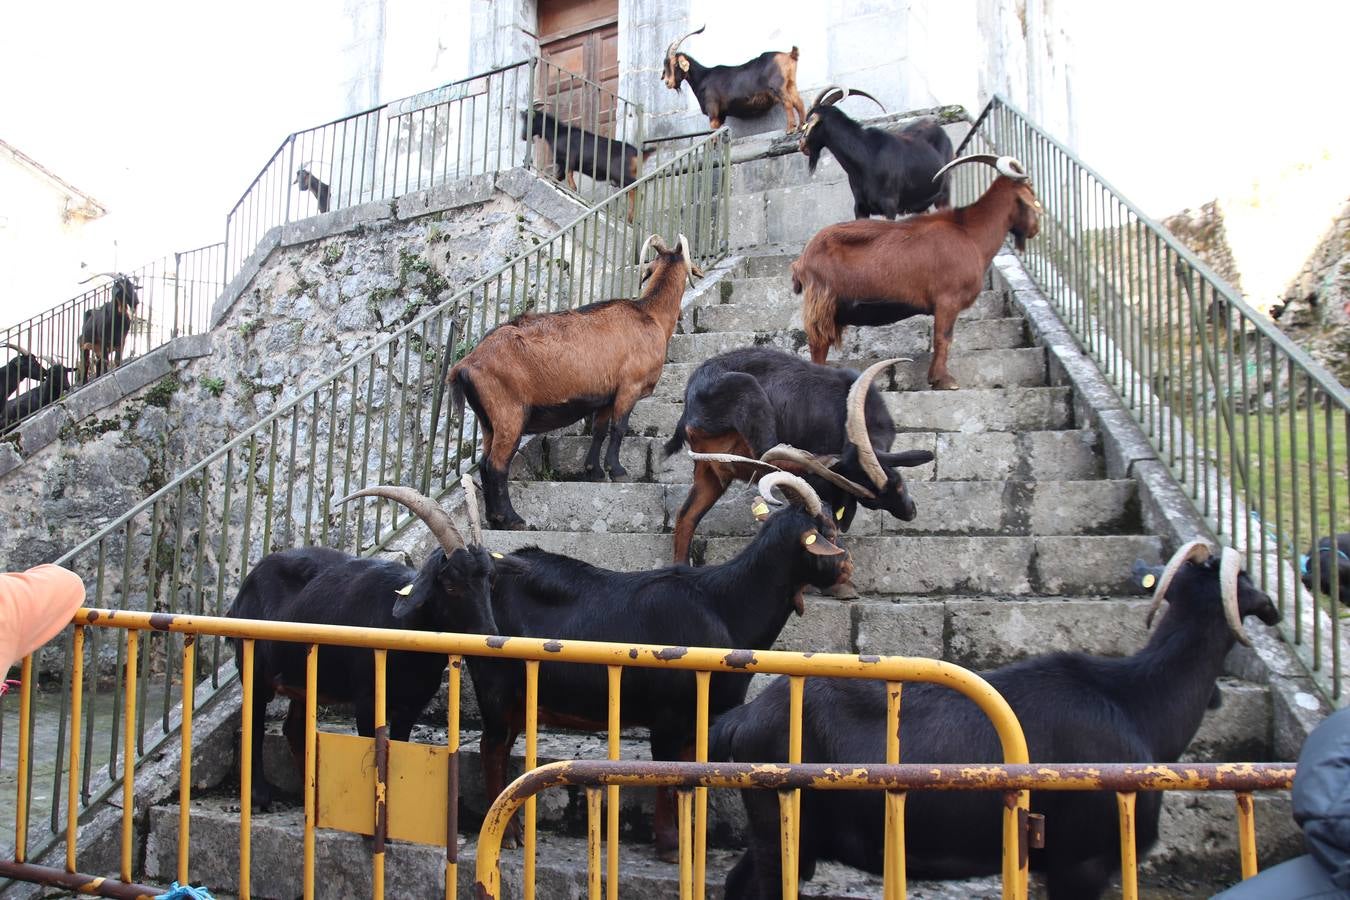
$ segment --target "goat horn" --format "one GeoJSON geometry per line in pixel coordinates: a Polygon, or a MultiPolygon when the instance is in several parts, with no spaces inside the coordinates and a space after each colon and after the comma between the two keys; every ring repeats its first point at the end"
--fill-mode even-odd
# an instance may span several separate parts
{"type": "Polygon", "coordinates": [[[1146,628],[1151,628],[1154,618],[1164,599],[1171,581],[1181,565],[1187,561],[1201,563],[1212,557],[1212,549],[1206,540],[1194,540],[1180,547],[1169,560],[1155,588],[1153,600],[1146,616],[1146,628]]]}
{"type": "Polygon", "coordinates": [[[815,517],[821,515],[822,503],[819,497],[805,480],[793,474],[779,471],[767,474],[759,480],[759,490],[762,497],[767,501],[775,503],[779,502],[771,494],[776,487],[795,495],[797,504],[802,506],[815,517]]]}
{"type": "Polygon", "coordinates": [[[693,259],[687,238],[683,233],[679,233],[679,247],[688,269],[688,276],[691,286],[695,277],[704,278],[704,272],[693,259]]]}
{"type": "Polygon", "coordinates": [[[984,163],[992,166],[1002,175],[1016,181],[1030,181],[1030,175],[1021,162],[1011,156],[999,156],[992,154],[974,154],[955,159],[943,166],[933,177],[933,181],[937,181],[943,174],[957,166],[965,163],[976,162],[984,163]]]}
{"type": "Polygon", "coordinates": [[[122,273],[114,272],[98,272],[91,275],[79,282],[81,284],[87,283],[95,278],[102,277],[115,278],[122,273]]]}
{"type": "Polygon", "coordinates": [[[462,476],[461,480],[465,493],[466,513],[475,545],[482,546],[483,542],[482,530],[477,501],[476,488],[471,474],[466,472],[462,476]]]}
{"type": "Polygon", "coordinates": [[[905,360],[901,358],[891,358],[876,363],[869,367],[858,377],[850,388],[846,402],[847,415],[846,424],[846,433],[849,440],[856,447],[861,465],[878,490],[884,490],[889,480],[875,453],[865,422],[865,402],[868,390],[876,376],[883,369],[905,360]]]}
{"type": "Polygon", "coordinates": [[[765,452],[760,458],[762,462],[770,462],[774,460],[784,460],[793,462],[803,466],[814,474],[855,496],[867,499],[875,499],[875,494],[866,488],[846,478],[829,468],[815,455],[787,444],[779,444],[765,452]]]}
{"type": "Polygon", "coordinates": [[[685,35],[675,42],[673,42],[668,46],[667,57],[673,58],[680,44],[689,37],[703,33],[706,27],[706,24],[698,29],[685,35]]]}
{"type": "Polygon", "coordinates": [[[1248,648],[1253,645],[1242,623],[1238,600],[1238,577],[1244,565],[1242,553],[1230,547],[1224,547],[1221,554],[1220,577],[1221,596],[1226,621],[1236,640],[1248,648]]]}
{"type": "Polygon", "coordinates": [[[669,249],[664,244],[664,242],[658,234],[652,234],[647,239],[640,250],[639,257],[639,262],[645,260],[647,251],[654,246],[658,253],[668,253],[669,249]]]}
{"type": "Polygon", "coordinates": [[[779,467],[770,462],[728,453],[709,453],[689,451],[689,456],[695,460],[733,464],[747,464],[761,467],[775,471],[782,471],[779,467]]]}
{"type": "Polygon", "coordinates": [[[423,522],[437,539],[447,555],[465,547],[463,537],[446,512],[434,501],[410,487],[395,485],[376,485],[351,493],[337,502],[344,503],[359,497],[374,496],[392,500],[405,506],[423,522]]]}
{"type": "Polygon", "coordinates": [[[833,106],[852,96],[860,96],[868,99],[875,103],[885,114],[886,110],[880,100],[863,90],[843,87],[838,85],[829,85],[823,90],[812,105],[813,109],[822,105],[833,106]],[[839,97],[826,100],[826,95],[833,91],[839,92],[839,97]]]}
{"type": "Polygon", "coordinates": [[[12,343],[6,342],[4,343],[0,343],[0,347],[11,349],[21,354],[37,358],[41,358],[26,347],[12,343]]]}

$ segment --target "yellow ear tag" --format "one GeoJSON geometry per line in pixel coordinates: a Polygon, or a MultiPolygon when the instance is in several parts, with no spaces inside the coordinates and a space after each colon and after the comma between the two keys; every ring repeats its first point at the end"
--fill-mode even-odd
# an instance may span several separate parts
{"type": "Polygon", "coordinates": [[[498,552],[493,551],[489,554],[496,559],[500,559],[504,558],[504,555],[498,552]]]}
{"type": "Polygon", "coordinates": [[[1142,586],[1146,589],[1150,589],[1154,587],[1157,579],[1152,573],[1146,573],[1141,580],[1142,586]]]}
{"type": "Polygon", "coordinates": [[[817,535],[814,533],[806,535],[803,541],[804,544],[809,546],[815,543],[817,539],[817,535]]]}
{"type": "Polygon", "coordinates": [[[837,521],[841,521],[845,514],[845,508],[840,506],[835,512],[835,517],[837,521]]]}
{"type": "Polygon", "coordinates": [[[413,583],[409,583],[402,588],[396,590],[395,593],[401,596],[408,596],[412,592],[414,585],[413,583]]]}
{"type": "Polygon", "coordinates": [[[767,514],[769,510],[767,504],[762,501],[757,501],[752,506],[752,513],[756,516],[762,516],[767,514]]]}

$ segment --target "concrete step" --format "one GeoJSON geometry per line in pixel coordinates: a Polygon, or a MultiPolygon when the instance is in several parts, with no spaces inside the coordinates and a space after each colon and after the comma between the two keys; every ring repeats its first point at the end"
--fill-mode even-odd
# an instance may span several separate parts
{"type": "MultiPolygon", "coordinates": [[[[927,449],[937,455],[933,464],[905,470],[907,483],[931,480],[1015,480],[1032,481],[1083,480],[1101,477],[1103,466],[1096,433],[1090,430],[1069,430],[1013,432],[903,432],[897,435],[891,449],[927,449]]],[[[575,480],[583,476],[585,455],[590,441],[589,437],[551,433],[524,446],[512,463],[511,476],[517,480],[575,480]]],[[[692,461],[684,451],[664,459],[662,446],[666,438],[626,437],[619,457],[633,479],[688,484],[692,477],[692,461]]]]}
{"type": "MultiPolygon", "coordinates": [[[[908,486],[919,512],[914,521],[905,522],[880,511],[859,509],[848,533],[849,537],[884,534],[1024,535],[1029,534],[1117,534],[1138,531],[1139,523],[1134,480],[1045,482],[989,481],[920,481],[908,486]]],[[[655,483],[517,482],[509,485],[513,504],[534,530],[604,533],[647,533],[672,530],[689,488],[684,485],[655,483]]],[[[699,523],[699,534],[751,536],[758,528],[747,512],[746,488],[729,490],[699,523]]]]}
{"type": "Polygon", "coordinates": [[[883,397],[899,430],[951,432],[1006,431],[1010,432],[1037,431],[1070,428],[1072,422],[1071,389],[1067,387],[1041,387],[1035,388],[968,389],[957,392],[934,391],[883,392],[883,397]]]}
{"type": "MultiPolygon", "coordinates": [[[[845,333],[842,350],[831,350],[831,358],[853,359],[889,356],[913,356],[929,352],[931,344],[932,317],[916,317],[893,325],[868,328],[851,328],[845,333]]],[[[673,335],[668,346],[667,361],[672,362],[700,362],[716,354],[739,347],[754,346],[770,346],[790,352],[801,352],[806,345],[804,332],[786,332],[721,331],[705,333],[673,335]]],[[[1016,348],[1027,345],[1023,318],[1004,318],[976,319],[957,322],[951,353],[955,355],[973,350],[1016,348]]]]}
{"type": "Polygon", "coordinates": [[[771,253],[757,253],[745,256],[733,274],[733,278],[784,278],[789,275],[790,265],[799,255],[801,246],[790,248],[780,248],[783,252],[771,253]]]}
{"type": "MultiPolygon", "coordinates": [[[[699,332],[732,331],[770,331],[792,328],[802,328],[801,297],[791,292],[790,282],[780,278],[733,281],[730,297],[721,303],[695,307],[695,330],[699,332]]],[[[958,323],[980,319],[1003,318],[1009,315],[1003,294],[991,291],[982,293],[972,307],[961,313],[958,323]]]]}
{"type": "MultiPolygon", "coordinates": [[[[1151,535],[974,537],[970,536],[851,536],[845,541],[855,564],[855,584],[864,594],[949,594],[953,593],[1022,595],[1125,592],[1130,589],[1129,568],[1137,557],[1155,565],[1161,558],[1161,539],[1151,535]]],[[[504,553],[532,544],[613,570],[640,571],[669,565],[673,544],[667,534],[492,530],[485,532],[485,544],[504,553]]],[[[699,535],[694,539],[694,560],[713,564],[728,561],[746,546],[745,538],[699,535]]]]}
{"type": "MultiPolygon", "coordinates": [[[[1024,347],[1013,349],[975,350],[951,358],[948,369],[964,388],[1022,387],[1040,387],[1048,384],[1044,349],[1039,347],[1024,347]]],[[[929,389],[927,372],[932,355],[925,353],[914,357],[912,361],[903,361],[880,373],[874,382],[881,390],[919,391],[929,389]]],[[[651,398],[682,403],[687,380],[700,364],[694,363],[667,363],[651,398]]],[[[859,370],[877,359],[844,362],[831,360],[831,365],[859,370]]]]}

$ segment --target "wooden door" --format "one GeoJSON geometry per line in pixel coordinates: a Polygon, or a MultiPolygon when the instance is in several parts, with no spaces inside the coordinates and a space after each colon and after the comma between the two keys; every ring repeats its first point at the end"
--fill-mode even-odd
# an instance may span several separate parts
{"type": "Polygon", "coordinates": [[[539,7],[539,35],[541,56],[557,67],[545,66],[541,74],[540,94],[551,111],[563,120],[599,134],[612,136],[616,114],[614,100],[618,86],[618,0],[541,0],[539,7]]]}

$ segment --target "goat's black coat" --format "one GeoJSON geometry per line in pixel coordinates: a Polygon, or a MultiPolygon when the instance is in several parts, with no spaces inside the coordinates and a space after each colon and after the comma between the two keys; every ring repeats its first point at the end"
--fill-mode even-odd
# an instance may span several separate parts
{"type": "MultiPolygon", "coordinates": [[[[1185,564],[1167,592],[1172,601],[1147,646],[1128,658],[1106,658],[1063,652],[1032,658],[985,673],[986,680],[1004,696],[1022,724],[1032,762],[1172,762],[1179,758],[1198,728],[1234,638],[1222,615],[1216,558],[1205,565],[1185,564]]],[[[956,878],[999,871],[1002,798],[995,792],[910,792],[906,808],[907,870],[911,878],[956,878]]],[[[1109,792],[1032,792],[1031,809],[1046,816],[1046,849],[1032,851],[1031,868],[1046,871],[1050,899],[1098,897],[1120,862],[1115,797],[1109,792]]],[[[802,758],[804,762],[879,763],[885,760],[886,690],[881,682],[813,678],[806,683],[802,758]]],[[[992,763],[1004,760],[993,727],[973,703],[949,688],[916,683],[904,688],[900,743],[904,763],[992,763]]],[[[880,792],[805,791],[802,803],[801,874],[809,880],[818,859],[833,859],[874,872],[882,871],[883,798],[880,792]]],[[[710,758],[773,763],[787,760],[788,685],[782,677],[749,704],[731,711],[716,722],[711,735],[710,758]]],[[[776,897],[780,886],[778,801],[773,791],[742,791],[750,816],[751,846],[727,878],[727,900],[776,897]]],[[[1142,792],[1137,801],[1138,850],[1141,858],[1156,840],[1160,798],[1156,792],[1142,792]]],[[[1272,603],[1244,574],[1239,579],[1239,611],[1273,625],[1280,617],[1272,603]]]]}
{"type": "Polygon", "coordinates": [[[0,391],[5,399],[11,397],[20,387],[25,380],[42,380],[47,373],[38,358],[28,353],[18,353],[8,361],[0,370],[0,391]]]}
{"type": "MultiPolygon", "coordinates": [[[[1339,580],[1337,585],[1339,603],[1350,605],[1350,531],[1337,534],[1334,549],[1330,537],[1323,536],[1317,543],[1317,557],[1316,566],[1320,592],[1330,597],[1333,587],[1333,566],[1338,570],[1336,576],[1339,580]]],[[[1301,581],[1307,590],[1313,590],[1314,575],[1313,548],[1309,547],[1308,551],[1300,560],[1301,581]]]]}
{"type": "MultiPolygon", "coordinates": [[[[767,51],[739,65],[705,66],[683,51],[676,54],[674,60],[668,57],[663,72],[667,85],[677,88],[680,82],[687,82],[702,110],[714,128],[720,127],[727,116],[748,119],[762,115],[778,105],[801,104],[796,89],[785,75],[784,65],[788,65],[794,77],[799,48],[794,46],[789,52],[767,51]],[[687,61],[687,69],[679,66],[679,60],[687,61]]],[[[788,113],[788,123],[790,128],[792,115],[788,113]]],[[[795,113],[800,116],[801,110],[799,105],[795,113]]]]}
{"type": "MultiPolygon", "coordinates": [[[[782,442],[817,455],[840,455],[839,461],[832,467],[839,474],[870,489],[874,487],[858,461],[857,451],[846,437],[846,398],[859,373],[850,369],[815,364],[796,356],[770,348],[752,347],[732,350],[708,359],[697,368],[686,384],[683,409],[673,436],[663,445],[666,457],[676,453],[687,441],[687,427],[712,435],[735,431],[744,437],[755,457],[782,442]]],[[[847,531],[859,504],[871,509],[883,509],[904,520],[912,520],[916,511],[899,474],[891,467],[923,465],[934,458],[926,451],[888,452],[897,429],[875,382],[869,388],[863,407],[868,433],[881,465],[888,471],[889,486],[873,500],[858,497],[811,473],[802,474],[829,509],[844,511],[838,517],[839,529],[847,531]]]]}
{"type": "Polygon", "coordinates": [[[6,402],[0,415],[0,429],[7,428],[13,424],[29,416],[63,396],[71,388],[71,372],[64,366],[58,363],[52,365],[37,386],[6,402]]]}
{"type": "Polygon", "coordinates": [[[330,205],[330,186],[317,177],[302,166],[297,172],[294,182],[302,192],[306,191],[312,193],[316,200],[319,213],[325,213],[329,211],[330,205]]]}
{"type": "Polygon", "coordinates": [[[808,155],[809,169],[814,174],[822,150],[830,149],[847,174],[854,199],[855,218],[867,218],[874,214],[893,219],[898,215],[923,212],[933,206],[940,208],[950,206],[950,174],[935,183],[932,177],[953,158],[953,146],[942,125],[935,120],[928,119],[914,123],[897,133],[874,127],[863,127],[835,106],[816,106],[808,115],[808,130],[800,141],[800,148],[808,155]]]}
{"type": "MultiPolygon", "coordinates": [[[[499,560],[491,601],[500,634],[554,639],[602,641],[670,646],[673,654],[688,646],[766,649],[776,640],[805,586],[828,587],[842,579],[849,569],[846,555],[817,555],[803,546],[803,536],[813,530],[825,534],[830,522],[794,505],[769,516],[751,543],[729,562],[696,568],[681,564],[641,572],[616,572],[530,546],[499,560]]],[[[673,760],[693,741],[695,725],[695,674],[689,671],[631,668],[623,673],[621,691],[623,724],[649,728],[653,759],[673,760]]],[[[468,662],[483,719],[482,752],[485,767],[505,757],[518,732],[524,705],[524,667],[520,661],[469,657],[468,662]]],[[[539,676],[540,720],[604,727],[607,716],[607,674],[604,666],[542,663],[539,676]]],[[[752,676],[748,674],[713,674],[710,686],[710,711],[721,712],[742,702],[752,676]]]]}
{"type": "Polygon", "coordinates": [[[116,364],[120,365],[125,342],[131,330],[133,314],[139,303],[139,295],[136,286],[128,276],[119,274],[114,277],[109,300],[97,308],[88,310],[84,314],[79,341],[81,354],[80,373],[81,380],[104,374],[108,369],[109,358],[116,355],[116,364]],[[91,354],[98,361],[91,374],[91,354]]]}
{"type": "Polygon", "coordinates": [[[640,159],[644,156],[632,145],[620,140],[595,134],[578,126],[567,124],[546,111],[536,110],[521,112],[522,122],[521,140],[527,140],[532,136],[546,140],[552,154],[558,180],[566,178],[575,189],[575,174],[579,173],[598,181],[606,181],[619,187],[626,187],[638,179],[640,159]]]}
{"type": "MultiPolygon", "coordinates": [[[[352,556],[329,548],[307,547],[269,554],[248,573],[227,616],[271,621],[495,634],[488,598],[493,567],[489,555],[479,547],[458,550],[448,557],[440,547],[432,551],[420,571],[394,562],[352,556]],[[398,593],[411,584],[411,592],[398,593]]],[[[265,707],[275,692],[292,697],[285,730],[293,751],[299,755],[303,734],[303,699],[306,688],[306,644],[259,640],[255,646],[253,781],[255,805],[267,806],[272,792],[263,772],[261,748],[265,707]]],[[[391,739],[406,740],[418,715],[440,686],[448,658],[443,654],[394,651],[387,658],[387,711],[391,739]]],[[[366,737],[374,734],[374,655],[371,649],[325,645],[319,652],[318,680],[321,702],[354,702],[358,732],[366,737]]],[[[236,665],[242,668],[241,642],[234,638],[236,665]]]]}

